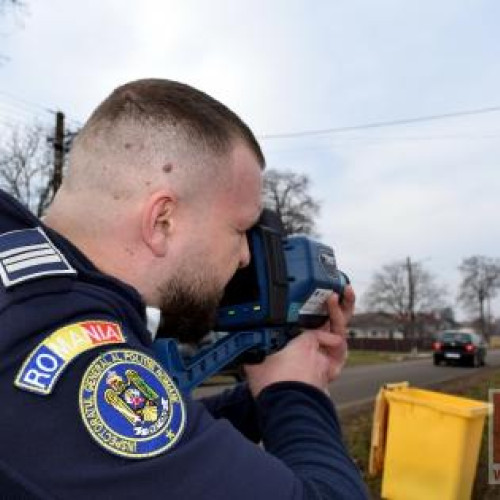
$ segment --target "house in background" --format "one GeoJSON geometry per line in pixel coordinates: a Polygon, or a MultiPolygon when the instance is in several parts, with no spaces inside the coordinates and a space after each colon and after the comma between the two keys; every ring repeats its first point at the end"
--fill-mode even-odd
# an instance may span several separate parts
{"type": "Polygon", "coordinates": [[[395,316],[388,313],[380,312],[368,312],[354,315],[349,323],[348,327],[349,337],[354,339],[359,338],[382,339],[403,339],[404,335],[399,322],[395,316]]]}
{"type": "MultiPolygon", "coordinates": [[[[406,336],[404,332],[409,330],[407,320],[393,314],[382,312],[366,312],[354,315],[349,323],[348,328],[350,338],[393,339],[404,339],[406,336]]],[[[451,309],[447,308],[440,311],[428,313],[417,313],[415,316],[414,331],[417,338],[426,339],[432,339],[438,332],[449,329],[456,329],[459,325],[454,319],[451,309]]]]}

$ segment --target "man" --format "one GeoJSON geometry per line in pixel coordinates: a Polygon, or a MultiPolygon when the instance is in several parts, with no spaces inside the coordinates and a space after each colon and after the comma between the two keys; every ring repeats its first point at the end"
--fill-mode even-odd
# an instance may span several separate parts
{"type": "Polygon", "coordinates": [[[274,499],[365,498],[364,486],[342,443],[339,426],[328,393],[328,384],[337,377],[346,357],[345,325],[353,311],[354,295],[349,286],[341,306],[334,295],[328,302],[330,321],[322,329],[305,332],[261,364],[247,367],[248,382],[231,393],[199,402],[182,396],[151,350],[161,310],[166,334],[193,343],[208,332],[224,288],[237,269],[248,264],[250,258],[246,232],[259,218],[263,155],[251,131],[234,113],[210,97],[184,84],[162,80],[141,80],[119,87],[98,107],[80,133],[72,149],[68,174],[42,224],[5,195],[0,201],[1,359],[0,393],[4,404],[0,418],[1,467],[10,482],[38,497],[99,499],[156,497],[174,499],[274,499]]]}

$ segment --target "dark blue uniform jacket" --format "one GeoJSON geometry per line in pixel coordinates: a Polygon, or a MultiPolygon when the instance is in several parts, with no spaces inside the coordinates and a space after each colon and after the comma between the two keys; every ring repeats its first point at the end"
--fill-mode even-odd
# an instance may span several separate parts
{"type": "Polygon", "coordinates": [[[173,446],[152,457],[138,458],[117,455],[98,442],[83,420],[80,399],[80,386],[87,369],[97,358],[114,349],[135,350],[154,358],[151,335],[146,328],[145,306],[135,289],[98,271],[88,259],[68,241],[48,228],[10,197],[0,193],[0,498],[125,499],[141,498],[238,500],[263,499],[366,499],[366,491],[359,473],[346,451],[333,405],[323,393],[305,384],[288,382],[275,384],[265,389],[254,402],[245,384],[223,395],[199,401],[184,396],[182,432],[173,446]],[[50,356],[29,359],[32,352],[43,353],[43,341],[65,326],[98,321],[119,325],[126,343],[98,345],[73,357],[45,394],[30,390],[30,383],[48,388],[37,376],[37,362],[45,369],[52,369],[50,356]],[[60,254],[43,242],[46,236],[60,254]],[[25,251],[32,252],[27,262],[23,256],[25,251]],[[19,248],[19,241],[26,242],[28,248],[19,248]],[[28,230],[40,227],[45,234],[28,230]]]}

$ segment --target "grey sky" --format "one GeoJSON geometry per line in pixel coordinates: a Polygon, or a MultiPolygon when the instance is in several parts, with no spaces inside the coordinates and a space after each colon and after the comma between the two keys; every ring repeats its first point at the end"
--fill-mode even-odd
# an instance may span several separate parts
{"type": "MultiPolygon", "coordinates": [[[[70,118],[83,122],[93,108],[113,88],[130,79],[152,76],[181,80],[203,89],[236,110],[259,136],[428,115],[500,105],[500,3],[494,0],[388,1],[279,0],[269,1],[144,1],[120,0],[106,1],[31,0],[22,28],[12,19],[1,20],[0,52],[11,57],[0,69],[0,90],[34,103],[64,110],[70,118]]],[[[500,112],[417,124],[285,140],[262,140],[270,167],[294,169],[311,175],[313,194],[323,202],[319,227],[323,240],[336,248],[340,265],[350,274],[360,296],[374,273],[382,264],[409,256],[422,263],[450,288],[449,302],[454,305],[460,259],[476,253],[500,258],[500,230],[496,220],[500,187],[500,112]]],[[[0,121],[29,121],[36,110],[0,93],[0,121]]],[[[495,314],[500,315],[500,304],[495,304],[495,314]]]]}

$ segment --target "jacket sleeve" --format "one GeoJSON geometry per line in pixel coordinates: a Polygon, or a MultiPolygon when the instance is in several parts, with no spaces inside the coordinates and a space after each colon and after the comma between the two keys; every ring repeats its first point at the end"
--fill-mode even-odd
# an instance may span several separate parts
{"type": "Polygon", "coordinates": [[[248,387],[248,383],[242,383],[233,388],[216,395],[199,399],[211,415],[216,419],[225,418],[240,432],[248,439],[256,443],[261,441],[262,437],[257,416],[257,407],[254,399],[248,387]]]}
{"type": "Polygon", "coordinates": [[[330,399],[320,391],[309,385],[296,382],[282,382],[268,387],[254,400],[246,384],[241,384],[231,391],[200,400],[215,419],[226,419],[238,430],[255,442],[262,440],[266,452],[279,460],[291,471],[294,478],[293,496],[294,500],[348,499],[353,500],[369,498],[359,471],[349,455],[342,440],[341,430],[334,407],[330,399]]]}
{"type": "Polygon", "coordinates": [[[277,457],[292,470],[303,486],[301,498],[309,500],[330,499],[347,499],[352,500],[368,498],[367,492],[358,469],[350,457],[342,440],[340,427],[333,404],[327,396],[312,386],[296,382],[285,382],[274,384],[264,389],[257,399],[257,411],[265,448],[267,452],[277,457]]]}

